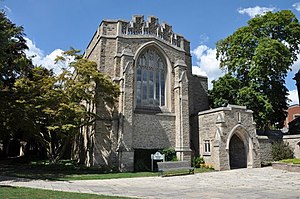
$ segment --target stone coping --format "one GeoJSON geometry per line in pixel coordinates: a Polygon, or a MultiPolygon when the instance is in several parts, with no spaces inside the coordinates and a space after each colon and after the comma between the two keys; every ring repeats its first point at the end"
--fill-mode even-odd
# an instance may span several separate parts
{"type": "Polygon", "coordinates": [[[283,134],[283,139],[295,139],[300,138],[300,134],[288,135],[283,134]]]}
{"type": "Polygon", "coordinates": [[[283,170],[294,172],[300,172],[300,164],[283,163],[281,162],[272,162],[272,166],[274,169],[278,169],[283,170]]]}
{"type": "Polygon", "coordinates": [[[257,135],[257,138],[260,140],[269,140],[268,136],[264,135],[257,135]]]}
{"type": "Polygon", "coordinates": [[[193,74],[191,74],[195,77],[201,78],[208,79],[208,77],[203,75],[193,74]]]}
{"type": "Polygon", "coordinates": [[[200,115],[198,116],[208,114],[216,112],[225,111],[231,111],[233,109],[237,109],[244,110],[244,112],[249,113],[253,113],[253,111],[251,110],[249,110],[245,107],[247,106],[242,106],[229,104],[225,107],[220,107],[216,108],[203,111],[201,111],[197,114],[200,115]]]}

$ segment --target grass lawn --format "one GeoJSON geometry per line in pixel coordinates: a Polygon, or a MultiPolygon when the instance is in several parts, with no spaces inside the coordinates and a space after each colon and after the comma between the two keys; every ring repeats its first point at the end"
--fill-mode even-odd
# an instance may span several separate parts
{"type": "MultiPolygon", "coordinates": [[[[63,161],[56,165],[50,165],[46,162],[36,162],[26,163],[17,161],[8,160],[4,161],[0,161],[0,175],[5,176],[10,176],[35,179],[60,180],[84,180],[107,179],[123,178],[142,177],[159,176],[159,172],[131,172],[121,173],[110,171],[105,170],[100,168],[92,167],[90,168],[84,167],[71,163],[71,161],[63,161]]],[[[211,169],[201,168],[195,169],[195,173],[207,172],[212,171],[211,169]]]]}
{"type": "Polygon", "coordinates": [[[124,173],[118,173],[94,174],[76,174],[66,175],[62,177],[58,178],[58,180],[96,180],[107,179],[126,178],[141,177],[145,177],[158,176],[158,173],[154,172],[128,172],[124,173]]]}
{"type": "Polygon", "coordinates": [[[12,161],[6,161],[0,161],[0,175],[5,176],[9,176],[26,178],[35,179],[60,180],[83,180],[102,179],[125,178],[139,177],[158,176],[158,172],[137,172],[119,173],[105,170],[100,168],[94,167],[89,167],[91,168],[80,166],[75,164],[71,164],[70,161],[62,162],[57,165],[50,165],[44,162],[38,162],[28,163],[12,161]]]}
{"type": "Polygon", "coordinates": [[[91,194],[75,193],[56,191],[38,189],[26,188],[18,187],[0,186],[0,198],[11,199],[21,198],[24,199],[42,199],[46,198],[57,199],[66,199],[70,198],[75,199],[118,199],[124,198],[126,197],[122,197],[108,196],[91,194]]]}
{"type": "Polygon", "coordinates": [[[199,173],[208,172],[216,171],[214,169],[206,168],[195,168],[195,173],[199,173]]]}
{"type": "Polygon", "coordinates": [[[289,159],[281,160],[278,162],[289,163],[296,164],[300,164],[300,158],[297,158],[293,159],[289,159]]]}

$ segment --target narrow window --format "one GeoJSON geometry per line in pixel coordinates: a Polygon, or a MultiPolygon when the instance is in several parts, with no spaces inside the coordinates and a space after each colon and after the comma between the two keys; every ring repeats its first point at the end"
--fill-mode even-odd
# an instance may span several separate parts
{"type": "Polygon", "coordinates": [[[160,83],[161,87],[161,106],[164,106],[165,104],[165,76],[164,71],[161,71],[160,77],[161,81],[160,83]]]}
{"type": "Polygon", "coordinates": [[[204,154],[202,155],[210,155],[211,153],[211,147],[210,140],[204,140],[204,154]]]}
{"type": "Polygon", "coordinates": [[[160,81],[159,76],[159,72],[158,70],[154,73],[156,74],[155,83],[156,87],[155,85],[155,106],[159,106],[160,102],[160,81]]]}
{"type": "Polygon", "coordinates": [[[147,100],[148,96],[147,98],[148,94],[147,96],[148,92],[147,94],[148,88],[147,90],[148,85],[148,81],[146,80],[148,80],[147,75],[148,77],[147,72],[147,70],[143,70],[143,74],[142,83],[143,87],[142,94],[142,104],[148,105],[147,104],[147,100]]]}
{"type": "Polygon", "coordinates": [[[151,49],[146,49],[140,56],[137,61],[136,76],[136,102],[137,106],[144,107],[154,107],[165,106],[166,88],[165,84],[166,74],[166,65],[159,54],[155,50],[151,49]]]}
{"type": "Polygon", "coordinates": [[[142,77],[141,79],[142,74],[142,70],[143,69],[139,68],[137,70],[137,78],[136,76],[137,84],[137,97],[136,101],[137,99],[137,104],[140,105],[141,105],[141,95],[142,81],[142,77]]]}
{"type": "Polygon", "coordinates": [[[154,80],[153,71],[149,71],[149,105],[154,105],[154,80]]]}
{"type": "Polygon", "coordinates": [[[239,111],[237,114],[238,119],[238,123],[241,123],[241,113],[239,111]]]}

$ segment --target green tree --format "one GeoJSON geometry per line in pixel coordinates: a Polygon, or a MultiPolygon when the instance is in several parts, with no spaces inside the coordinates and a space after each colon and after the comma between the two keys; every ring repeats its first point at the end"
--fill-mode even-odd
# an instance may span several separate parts
{"type": "Polygon", "coordinates": [[[3,91],[3,89],[11,90],[12,87],[16,79],[21,76],[27,76],[33,66],[30,60],[26,56],[24,51],[28,48],[26,44],[26,40],[24,39],[25,33],[24,35],[23,27],[17,26],[8,19],[5,14],[4,11],[0,11],[0,87],[3,91]]]}
{"type": "Polygon", "coordinates": [[[42,66],[34,66],[29,58],[27,58],[24,51],[28,49],[24,35],[23,28],[15,25],[8,19],[2,10],[0,13],[0,98],[1,102],[0,107],[0,139],[5,145],[11,139],[23,140],[36,145],[45,150],[50,161],[54,163],[61,158],[65,151],[66,147],[70,144],[81,127],[93,122],[97,116],[92,109],[87,109],[85,104],[95,104],[96,98],[100,98],[105,102],[114,102],[119,94],[119,88],[109,78],[98,71],[96,64],[82,57],[77,50],[72,49],[65,52],[63,56],[58,57],[57,61],[66,61],[71,56],[75,58],[60,74],[54,74],[52,70],[48,70],[42,66]],[[99,95],[96,95],[97,88],[99,95]]]}
{"type": "Polygon", "coordinates": [[[279,128],[283,126],[283,122],[286,116],[288,90],[285,85],[285,78],[291,66],[297,59],[297,54],[299,53],[300,35],[300,25],[294,14],[288,10],[285,10],[274,13],[268,12],[264,15],[260,15],[248,21],[248,25],[240,28],[231,35],[223,40],[217,41],[217,57],[220,61],[220,68],[227,72],[226,76],[212,83],[214,88],[210,91],[211,106],[216,107],[225,102],[241,105],[245,105],[254,111],[254,116],[259,128],[266,129],[274,127],[279,128]],[[222,93],[224,88],[225,93],[222,93]]]}
{"type": "Polygon", "coordinates": [[[0,10],[0,102],[0,139],[3,143],[5,149],[7,146],[9,138],[13,138],[18,137],[19,128],[18,130],[15,124],[19,124],[22,119],[19,114],[20,111],[16,105],[17,97],[15,94],[14,85],[17,79],[24,77],[30,77],[33,66],[30,59],[27,58],[24,52],[28,48],[26,44],[24,37],[23,27],[17,26],[8,19],[5,14],[3,10],[0,10]]]}
{"type": "Polygon", "coordinates": [[[112,82],[109,78],[98,71],[96,63],[83,58],[79,55],[77,50],[72,49],[65,52],[63,56],[57,58],[57,61],[61,61],[65,62],[68,57],[75,57],[75,60],[71,62],[69,67],[65,68],[60,75],[54,75],[53,72],[41,67],[35,67],[32,71],[33,76],[31,79],[27,77],[19,78],[15,84],[16,94],[19,96],[18,105],[22,111],[24,118],[28,118],[28,121],[21,123],[18,129],[23,129],[28,131],[27,135],[36,142],[46,149],[47,156],[51,163],[56,163],[64,154],[68,145],[74,141],[75,136],[79,133],[79,129],[83,126],[93,122],[96,116],[92,110],[86,108],[85,104],[94,104],[96,99],[96,85],[102,88],[101,96],[105,102],[113,102],[117,97],[119,93],[118,86],[112,82]]]}
{"type": "Polygon", "coordinates": [[[233,77],[229,74],[225,74],[224,76],[219,78],[217,81],[215,80],[212,81],[213,85],[213,87],[209,94],[209,100],[212,107],[218,107],[225,106],[228,104],[233,104],[235,103],[239,88],[241,83],[238,79],[233,77]]]}

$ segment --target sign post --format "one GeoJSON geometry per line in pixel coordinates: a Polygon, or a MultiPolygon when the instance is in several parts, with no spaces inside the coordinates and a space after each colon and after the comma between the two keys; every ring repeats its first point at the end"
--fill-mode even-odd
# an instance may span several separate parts
{"type": "Polygon", "coordinates": [[[154,170],[153,165],[154,160],[162,160],[164,163],[165,159],[165,155],[160,153],[161,152],[156,152],[155,154],[151,154],[151,170],[153,171],[154,170]]]}

